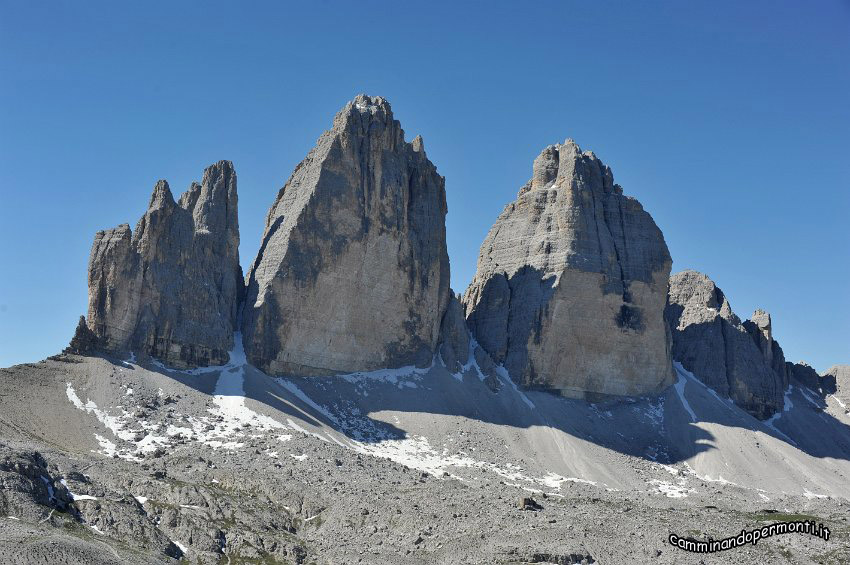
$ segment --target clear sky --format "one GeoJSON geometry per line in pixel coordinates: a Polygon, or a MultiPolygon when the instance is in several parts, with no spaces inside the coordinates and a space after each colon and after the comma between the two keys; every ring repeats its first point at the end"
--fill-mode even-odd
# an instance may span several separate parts
{"type": "Polygon", "coordinates": [[[612,167],[616,181],[643,203],[664,232],[677,271],[690,267],[711,275],[743,318],[758,306],[772,312],[775,334],[790,360],[805,359],[821,371],[834,363],[850,361],[850,3],[841,0],[714,2],[231,2],[33,2],[0,0],[0,366],[41,359],[64,348],[87,304],[86,267],[94,232],[125,222],[136,224],[157,178],[166,178],[177,195],[213,161],[231,159],[238,173],[243,266],[248,267],[259,246],[264,217],[277,192],[340,107],[359,92],[387,97],[410,139],[422,133],[428,155],[445,177],[448,202],[447,232],[454,290],[462,291],[473,276],[479,246],[496,217],[530,175],[532,160],[544,146],[572,137],[612,167]]]}

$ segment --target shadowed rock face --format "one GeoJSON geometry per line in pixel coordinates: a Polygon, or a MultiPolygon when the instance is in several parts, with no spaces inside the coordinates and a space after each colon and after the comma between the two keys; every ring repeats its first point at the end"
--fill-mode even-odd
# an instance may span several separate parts
{"type": "Polygon", "coordinates": [[[750,335],[763,355],[766,364],[780,377],[782,390],[786,390],[789,384],[790,374],[788,364],[785,359],[783,350],[773,338],[771,317],[769,313],[760,309],[756,309],[750,319],[743,322],[743,326],[750,335]]]}
{"type": "MultiPolygon", "coordinates": [[[[827,394],[832,394],[843,401],[846,406],[850,405],[850,365],[832,365],[825,373],[822,377],[821,386],[827,394]]],[[[850,414],[850,409],[846,411],[850,414]]]]}
{"type": "Polygon", "coordinates": [[[270,374],[320,375],[409,365],[428,365],[439,342],[440,325],[450,297],[448,256],[445,241],[445,182],[426,156],[421,137],[405,143],[404,133],[385,99],[360,95],[336,115],[332,130],[324,133],[281,190],[269,211],[260,251],[250,270],[243,320],[244,347],[250,361],[270,374]]]}
{"type": "Polygon", "coordinates": [[[556,390],[565,396],[638,395],[657,390],[672,383],[669,335],[663,318],[671,260],[662,233],[637,200],[623,195],[621,186],[614,184],[611,171],[590,152],[584,152],[570,139],[565,144],[546,147],[534,162],[532,179],[520,190],[517,200],[506,206],[482,244],[475,277],[463,297],[467,322],[477,341],[497,363],[503,363],[513,379],[524,386],[556,390]]]}
{"type": "Polygon", "coordinates": [[[147,210],[132,233],[128,224],[96,233],[90,257],[88,281],[89,289],[88,325],[102,348],[114,351],[131,351],[156,357],[173,366],[184,367],[223,364],[232,346],[239,302],[243,291],[242,275],[238,255],[239,236],[235,171],[230,161],[221,161],[205,169],[201,184],[195,183],[175,203],[167,182],[162,180],[156,184],[147,210]]]}
{"type": "Polygon", "coordinates": [[[756,310],[752,320],[743,323],[734,313],[723,292],[705,274],[688,270],[673,275],[670,280],[669,303],[666,314],[673,336],[673,357],[698,378],[719,393],[729,397],[737,404],[758,418],[765,419],[783,407],[783,393],[789,384],[781,347],[773,340],[770,317],[766,312],[756,310]]]}

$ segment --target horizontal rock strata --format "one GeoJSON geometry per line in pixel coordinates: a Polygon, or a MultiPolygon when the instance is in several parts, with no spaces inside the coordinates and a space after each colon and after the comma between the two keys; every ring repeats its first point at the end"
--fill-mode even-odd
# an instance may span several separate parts
{"type": "Polygon", "coordinates": [[[583,152],[571,139],[562,145],[548,146],[534,161],[532,178],[520,191],[516,200],[506,207],[482,244],[475,276],[463,299],[468,324],[478,343],[496,363],[503,364],[515,381],[527,387],[549,389],[570,397],[593,397],[601,395],[638,395],[658,390],[672,382],[669,336],[663,317],[671,260],[662,233],[637,200],[623,195],[610,170],[591,152],[583,152]]]}

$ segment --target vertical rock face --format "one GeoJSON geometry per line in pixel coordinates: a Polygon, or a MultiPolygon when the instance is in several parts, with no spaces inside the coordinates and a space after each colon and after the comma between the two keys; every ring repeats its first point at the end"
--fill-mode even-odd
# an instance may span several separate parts
{"type": "Polygon", "coordinates": [[[318,375],[416,364],[428,365],[439,342],[440,325],[450,297],[448,256],[445,241],[445,182],[426,156],[421,137],[405,143],[404,133],[385,99],[360,95],[336,115],[332,129],[323,134],[280,191],[268,214],[260,251],[250,271],[243,320],[244,345],[250,361],[270,374],[318,375]]]}
{"type": "Polygon", "coordinates": [[[734,402],[758,418],[765,419],[783,406],[783,396],[787,383],[787,375],[772,368],[781,355],[781,349],[773,340],[769,315],[757,310],[753,320],[743,324],[736,315],[722,291],[704,274],[693,271],[683,271],[672,276],[670,280],[669,303],[666,313],[673,337],[673,359],[680,362],[690,372],[719,393],[732,398],[734,402]]]}
{"type": "Polygon", "coordinates": [[[584,152],[570,139],[563,145],[548,146],[534,161],[532,179],[520,190],[517,200],[506,206],[482,244],[475,276],[463,299],[467,321],[475,338],[496,363],[503,363],[513,379],[524,386],[556,390],[571,398],[599,395],[638,395],[660,389],[672,382],[669,334],[663,318],[671,260],[662,233],[637,200],[623,195],[621,186],[614,184],[611,170],[589,152],[584,152]]]}
{"type": "Polygon", "coordinates": [[[90,257],[88,278],[89,290],[88,325],[102,347],[115,351],[132,351],[156,357],[172,365],[183,367],[225,363],[232,346],[239,302],[243,289],[241,269],[238,256],[239,235],[235,170],[229,161],[221,161],[206,169],[201,184],[195,183],[175,203],[167,182],[162,180],[156,184],[147,210],[132,233],[128,224],[96,233],[90,257]]]}
{"type": "Polygon", "coordinates": [[[750,335],[763,355],[765,361],[780,378],[782,389],[788,388],[790,376],[782,347],[773,339],[771,318],[769,313],[760,309],[756,309],[750,319],[743,322],[743,326],[750,335]]]}
{"type": "Polygon", "coordinates": [[[450,301],[442,320],[440,334],[441,338],[440,355],[445,366],[453,373],[459,373],[469,360],[469,334],[463,314],[463,308],[458,299],[452,292],[450,301]]]}

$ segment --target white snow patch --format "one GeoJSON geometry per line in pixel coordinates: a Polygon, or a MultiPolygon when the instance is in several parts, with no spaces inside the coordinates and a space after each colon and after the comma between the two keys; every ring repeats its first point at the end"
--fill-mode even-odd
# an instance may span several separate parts
{"type": "Polygon", "coordinates": [[[358,387],[358,392],[368,395],[365,390],[364,385],[374,382],[381,382],[394,385],[400,389],[409,388],[418,388],[417,381],[431,370],[435,364],[436,356],[432,360],[430,366],[424,368],[420,368],[413,365],[392,369],[383,369],[367,372],[357,372],[346,374],[339,374],[338,377],[358,387]]]}
{"type": "Polygon", "coordinates": [[[337,418],[326,408],[316,403],[307,395],[294,383],[284,378],[277,378],[276,382],[306,404],[335,424],[339,424],[337,418]]]}
{"type": "Polygon", "coordinates": [[[682,405],[691,417],[692,422],[696,422],[697,418],[688,401],[685,396],[685,385],[689,375],[692,379],[694,377],[683,368],[681,364],[677,362],[674,362],[674,366],[677,373],[677,380],[674,386],[682,404],[682,405]]]}
{"type": "Polygon", "coordinates": [[[73,501],[88,500],[99,500],[95,497],[90,495],[80,495],[75,493],[71,491],[66,482],[64,478],[60,479],[60,483],[65,486],[67,490],[73,501]]]}
{"type": "Polygon", "coordinates": [[[171,540],[180,550],[184,555],[188,552],[187,548],[183,544],[175,540],[171,540]]]}
{"type": "Polygon", "coordinates": [[[149,499],[148,497],[142,496],[134,496],[134,497],[139,503],[140,504],[145,504],[149,499]]]}
{"type": "Polygon", "coordinates": [[[810,500],[813,499],[822,499],[829,498],[828,495],[819,494],[811,492],[807,489],[805,489],[803,493],[803,496],[810,500]]]}
{"type": "Polygon", "coordinates": [[[831,397],[832,398],[837,401],[840,406],[845,409],[847,408],[846,404],[839,398],[838,397],[834,395],[830,395],[831,397]]]}
{"type": "Polygon", "coordinates": [[[20,518],[13,516],[10,515],[6,518],[13,520],[20,521],[20,518]]]}
{"type": "Polygon", "coordinates": [[[820,410],[820,404],[816,400],[811,397],[809,392],[807,391],[805,387],[797,387],[805,399],[816,408],[820,410]]]}
{"type": "Polygon", "coordinates": [[[99,452],[100,453],[108,457],[114,457],[117,453],[117,446],[112,442],[106,438],[97,434],[94,434],[95,439],[97,440],[101,448],[99,452]]]}
{"type": "Polygon", "coordinates": [[[502,380],[510,385],[513,390],[530,409],[535,409],[536,405],[528,398],[524,392],[520,390],[514,381],[510,377],[506,369],[502,366],[497,366],[496,370],[499,376],[502,380]]]}
{"type": "Polygon", "coordinates": [[[561,483],[566,482],[582,483],[596,486],[597,482],[581,478],[565,477],[559,475],[555,473],[549,472],[548,474],[539,480],[539,482],[548,487],[553,488],[560,488],[561,483]]]}
{"type": "Polygon", "coordinates": [[[693,489],[689,489],[682,484],[674,484],[664,481],[656,480],[652,480],[648,483],[655,485],[659,492],[670,498],[684,498],[688,496],[688,493],[693,492],[693,489]]]}
{"type": "Polygon", "coordinates": [[[306,454],[295,455],[290,453],[290,457],[299,461],[305,461],[308,457],[308,455],[306,454]]]}
{"type": "Polygon", "coordinates": [[[95,525],[89,525],[90,528],[94,531],[100,535],[104,535],[106,534],[95,525]]]}
{"type": "Polygon", "coordinates": [[[788,436],[777,428],[775,424],[778,419],[786,412],[790,411],[794,407],[790,397],[792,393],[792,385],[789,386],[784,394],[783,405],[783,409],[781,412],[777,412],[768,419],[764,421],[764,424],[796,446],[797,444],[788,436]]]}
{"type": "Polygon", "coordinates": [[[700,475],[686,462],[683,463],[687,469],[688,473],[701,480],[705,482],[709,482],[733,485],[737,486],[736,484],[723,478],[722,475],[718,475],[718,478],[714,479],[708,475],[700,475]]]}

